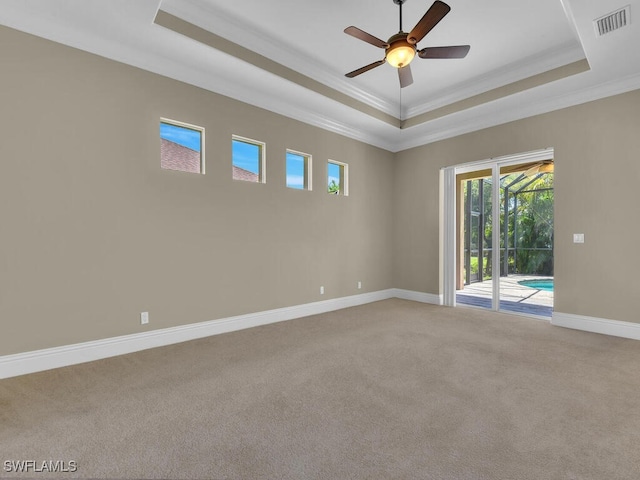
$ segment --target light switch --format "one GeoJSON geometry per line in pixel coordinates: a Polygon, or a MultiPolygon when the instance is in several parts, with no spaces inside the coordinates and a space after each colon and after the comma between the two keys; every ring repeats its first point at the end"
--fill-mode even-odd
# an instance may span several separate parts
{"type": "Polygon", "coordinates": [[[584,243],[584,234],[582,233],[574,233],[573,236],[573,243],[584,243]]]}

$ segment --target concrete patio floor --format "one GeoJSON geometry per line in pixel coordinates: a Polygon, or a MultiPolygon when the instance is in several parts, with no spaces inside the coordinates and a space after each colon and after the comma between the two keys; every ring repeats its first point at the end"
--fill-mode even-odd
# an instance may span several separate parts
{"type": "MultiPolygon", "coordinates": [[[[512,312],[538,316],[551,317],[553,309],[554,292],[536,289],[519,284],[520,281],[527,280],[553,279],[554,277],[529,275],[511,275],[507,277],[500,277],[500,309],[512,312]]],[[[492,280],[485,281],[466,285],[462,290],[458,290],[456,296],[456,303],[463,305],[491,308],[492,288],[492,280]]]]}

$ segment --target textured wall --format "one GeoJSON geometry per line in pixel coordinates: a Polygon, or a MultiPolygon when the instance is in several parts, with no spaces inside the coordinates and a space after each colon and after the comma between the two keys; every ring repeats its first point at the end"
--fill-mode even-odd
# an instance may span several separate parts
{"type": "Polygon", "coordinates": [[[394,219],[395,240],[394,259],[394,287],[439,294],[439,171],[441,167],[551,147],[555,148],[555,311],[639,323],[637,301],[640,265],[637,254],[640,231],[637,194],[640,175],[640,90],[498,126],[401,152],[396,156],[394,219]],[[585,233],[585,245],[572,244],[572,233],[585,233]]]}
{"type": "Polygon", "coordinates": [[[104,338],[385,289],[392,287],[392,221],[393,155],[389,152],[166,78],[0,26],[1,77],[0,156],[2,163],[0,178],[0,283],[1,355],[104,338]],[[159,117],[165,117],[206,127],[206,176],[160,169],[159,117]],[[235,134],[266,142],[266,185],[232,180],[231,137],[235,134]],[[287,148],[313,154],[313,192],[285,188],[285,153],[287,148]],[[349,163],[349,197],[326,194],[326,159],[349,163]],[[150,311],[151,324],[140,326],[139,312],[150,311]],[[325,286],[325,295],[318,294],[320,285],[325,286]]]}

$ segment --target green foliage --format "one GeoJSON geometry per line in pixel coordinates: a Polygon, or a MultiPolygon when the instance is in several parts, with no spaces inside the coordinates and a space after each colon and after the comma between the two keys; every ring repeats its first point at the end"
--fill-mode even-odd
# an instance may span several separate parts
{"type": "MultiPolygon", "coordinates": [[[[513,173],[501,179],[500,227],[504,227],[504,201],[508,202],[507,206],[508,214],[507,246],[509,254],[508,263],[508,273],[553,275],[553,204],[554,200],[553,181],[553,174],[542,174],[532,178],[513,173]],[[510,185],[508,199],[504,198],[505,186],[510,185]]],[[[465,246],[471,249],[471,274],[478,275],[478,264],[477,253],[481,245],[486,257],[483,266],[483,279],[491,278],[493,221],[492,214],[492,186],[490,178],[464,182],[465,190],[465,202],[468,202],[467,187],[471,188],[471,206],[472,216],[465,224],[465,242],[470,232],[471,244],[465,246]],[[481,221],[484,228],[479,229],[481,221]],[[481,231],[483,238],[478,238],[481,231]]],[[[504,232],[501,232],[501,249],[504,249],[504,232]]]]}
{"type": "Polygon", "coordinates": [[[340,188],[341,187],[337,184],[335,180],[331,180],[331,182],[328,186],[328,193],[335,194],[339,194],[340,188]]]}
{"type": "Polygon", "coordinates": [[[517,195],[517,202],[511,194],[509,201],[509,246],[517,252],[514,262],[514,269],[508,273],[553,275],[553,204],[554,200],[553,181],[553,174],[547,174],[536,178],[534,182],[524,188],[522,192],[517,195]]]}
{"type": "MultiPolygon", "coordinates": [[[[492,232],[493,228],[492,213],[492,187],[491,182],[487,179],[470,181],[471,189],[471,205],[472,217],[469,221],[470,225],[471,245],[471,260],[472,265],[471,272],[472,275],[477,275],[479,267],[476,256],[481,246],[486,254],[483,263],[482,279],[490,279],[492,275],[492,232]],[[478,228],[481,221],[483,224],[483,229],[478,228]],[[482,203],[480,196],[480,190],[482,190],[482,203]],[[479,237],[481,231],[482,238],[479,237]]],[[[467,192],[467,187],[470,182],[465,182],[465,202],[468,201],[467,192]]],[[[467,238],[466,231],[465,232],[465,239],[467,238]]]]}
{"type": "MultiPolygon", "coordinates": [[[[470,269],[472,275],[477,275],[479,268],[479,262],[477,256],[471,256],[470,259],[470,269]]],[[[487,261],[486,257],[484,261],[485,262],[483,280],[488,280],[492,278],[490,273],[491,269],[490,264],[487,269],[487,261]]],[[[490,262],[490,256],[489,258],[489,264],[490,262]]]]}

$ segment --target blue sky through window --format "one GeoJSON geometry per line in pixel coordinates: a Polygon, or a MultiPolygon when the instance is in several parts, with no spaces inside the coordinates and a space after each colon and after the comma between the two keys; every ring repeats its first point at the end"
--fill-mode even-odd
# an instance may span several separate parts
{"type": "Polygon", "coordinates": [[[260,146],[253,144],[233,139],[232,142],[232,161],[233,165],[256,174],[259,174],[259,168],[261,157],[260,146]]]}
{"type": "Polygon", "coordinates": [[[301,155],[287,152],[286,157],[286,183],[287,187],[297,189],[304,189],[305,179],[305,157],[301,155]]]}
{"type": "Polygon", "coordinates": [[[160,137],[163,139],[168,140],[201,153],[201,133],[200,131],[177,125],[161,122],[160,125],[160,137]]]}
{"type": "Polygon", "coordinates": [[[340,178],[340,165],[329,162],[328,165],[328,185],[330,185],[334,180],[337,185],[341,185],[340,178]]]}

